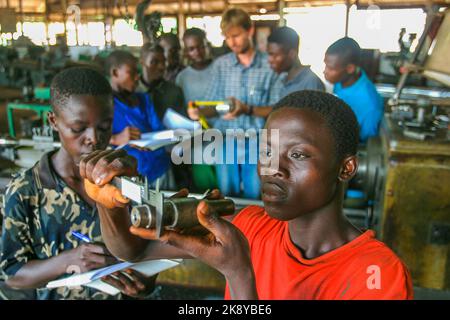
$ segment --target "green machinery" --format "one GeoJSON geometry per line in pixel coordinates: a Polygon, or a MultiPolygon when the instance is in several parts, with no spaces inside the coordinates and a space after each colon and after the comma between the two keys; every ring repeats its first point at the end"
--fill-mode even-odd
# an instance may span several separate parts
{"type": "Polygon", "coordinates": [[[16,137],[16,129],[15,131],[13,112],[15,110],[30,110],[35,111],[42,120],[43,120],[44,124],[47,122],[47,113],[51,110],[51,106],[47,104],[27,103],[17,102],[12,103],[7,103],[7,114],[9,130],[9,135],[14,138],[16,137]]]}
{"type": "Polygon", "coordinates": [[[51,110],[51,106],[47,103],[50,99],[50,88],[46,87],[47,88],[34,88],[34,97],[37,101],[29,102],[24,102],[20,101],[16,102],[12,102],[7,104],[7,117],[9,129],[9,135],[14,138],[16,138],[16,131],[14,123],[14,110],[30,110],[36,112],[39,118],[42,119],[44,126],[47,122],[47,113],[51,110]]]}

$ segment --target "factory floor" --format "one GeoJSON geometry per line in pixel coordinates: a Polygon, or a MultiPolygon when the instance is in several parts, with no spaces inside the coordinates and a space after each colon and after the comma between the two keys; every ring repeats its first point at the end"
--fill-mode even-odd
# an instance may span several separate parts
{"type": "MultiPolygon", "coordinates": [[[[166,285],[157,285],[153,299],[160,300],[164,299],[173,300],[191,299],[198,300],[218,300],[223,299],[223,292],[219,292],[211,290],[207,290],[187,288],[182,286],[166,285]]],[[[414,287],[414,300],[450,300],[450,291],[446,291],[429,289],[424,288],[414,287]]]]}
{"type": "MultiPolygon", "coordinates": [[[[9,88],[0,86],[0,136],[6,135],[9,131],[6,108],[8,103],[22,98],[20,89],[13,88],[9,88]]],[[[20,134],[20,119],[31,117],[36,114],[32,111],[24,110],[15,110],[13,114],[14,116],[14,125],[16,129],[17,134],[20,134]]]]}

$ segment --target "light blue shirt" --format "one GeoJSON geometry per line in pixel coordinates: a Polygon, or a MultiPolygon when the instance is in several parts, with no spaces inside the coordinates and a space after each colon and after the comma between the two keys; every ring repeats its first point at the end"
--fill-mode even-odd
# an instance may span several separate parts
{"type": "Polygon", "coordinates": [[[207,68],[200,70],[196,70],[190,66],[185,68],[178,74],[175,82],[183,91],[185,100],[186,107],[189,101],[201,101],[205,100],[206,95],[208,87],[211,81],[212,73],[212,62],[207,68]]]}
{"type": "Polygon", "coordinates": [[[360,127],[360,142],[366,142],[369,137],[377,136],[379,131],[379,127],[383,114],[383,99],[377,91],[374,85],[367,76],[365,72],[361,70],[361,76],[355,83],[348,87],[343,88],[341,83],[337,83],[334,87],[333,92],[350,106],[355,114],[360,127]]]}
{"type": "MultiPolygon", "coordinates": [[[[257,50],[251,64],[247,67],[243,66],[237,58],[236,54],[232,52],[219,57],[213,64],[212,73],[207,90],[207,94],[205,100],[215,101],[220,100],[225,100],[230,97],[234,97],[246,104],[254,106],[254,107],[272,105],[278,101],[280,88],[277,74],[273,72],[268,63],[268,55],[257,50]]],[[[208,120],[213,126],[223,132],[227,129],[241,128],[245,130],[250,128],[259,129],[264,126],[264,118],[245,115],[241,115],[233,120],[225,120],[219,117],[208,120]]]]}

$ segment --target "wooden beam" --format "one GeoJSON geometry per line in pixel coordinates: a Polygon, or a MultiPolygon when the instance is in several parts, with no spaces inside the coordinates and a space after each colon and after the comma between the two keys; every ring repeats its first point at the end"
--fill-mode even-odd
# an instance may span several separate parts
{"type": "Polygon", "coordinates": [[[182,41],[182,37],[186,29],[186,19],[184,11],[184,0],[178,0],[179,9],[178,12],[178,21],[177,25],[178,33],[179,40],[182,41]]]}
{"type": "Polygon", "coordinates": [[[24,21],[23,10],[23,0],[19,0],[19,6],[20,20],[22,28],[22,33],[23,31],[23,25],[24,21]]]}
{"type": "Polygon", "coordinates": [[[284,0],[279,0],[278,3],[278,9],[280,18],[279,22],[279,26],[281,27],[286,26],[286,19],[284,17],[284,10],[286,6],[286,1],[284,0]]]}

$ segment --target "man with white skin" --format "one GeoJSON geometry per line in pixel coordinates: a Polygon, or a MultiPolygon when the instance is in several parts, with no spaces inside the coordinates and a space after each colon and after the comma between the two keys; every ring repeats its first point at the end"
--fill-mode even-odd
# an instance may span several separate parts
{"type": "MultiPolygon", "coordinates": [[[[222,17],[221,28],[228,46],[233,51],[217,59],[213,65],[212,76],[205,100],[215,101],[222,100],[241,101],[250,107],[248,112],[230,120],[219,117],[213,108],[197,109],[192,109],[188,111],[191,118],[197,120],[200,114],[208,118],[213,127],[225,133],[227,129],[253,129],[257,130],[263,128],[265,119],[253,116],[253,110],[259,107],[274,104],[278,99],[276,84],[278,76],[272,71],[268,62],[267,54],[260,52],[255,48],[252,40],[255,30],[248,13],[239,8],[233,8],[226,11],[222,17]]],[[[229,151],[224,145],[223,156],[223,164],[216,164],[216,170],[219,189],[227,196],[240,196],[256,199],[260,197],[260,184],[257,172],[257,165],[250,160],[254,155],[249,155],[249,150],[257,150],[255,146],[251,147],[250,143],[257,143],[256,139],[246,139],[245,148],[234,146],[234,155],[233,164],[225,163],[226,155],[229,151]],[[245,163],[238,163],[237,154],[241,160],[245,154],[245,163]],[[241,193],[241,182],[244,190],[241,193]]]]}

